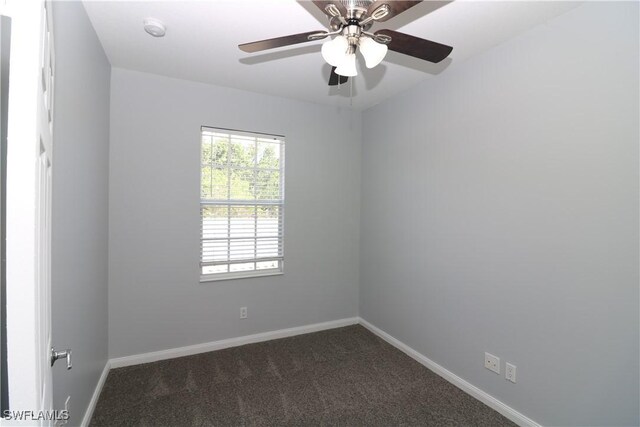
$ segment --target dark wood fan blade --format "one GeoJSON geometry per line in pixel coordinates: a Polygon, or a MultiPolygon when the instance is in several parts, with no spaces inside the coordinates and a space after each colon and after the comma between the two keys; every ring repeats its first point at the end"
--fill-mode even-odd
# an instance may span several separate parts
{"type": "Polygon", "coordinates": [[[394,0],[378,0],[371,4],[368,9],[367,15],[371,16],[372,13],[382,5],[387,5],[389,8],[389,13],[385,16],[377,20],[379,22],[383,22],[388,20],[412,7],[420,3],[423,0],[412,0],[408,1],[394,0]]]}
{"type": "Polygon", "coordinates": [[[346,17],[347,15],[347,11],[343,4],[339,0],[335,1],[313,0],[312,2],[324,13],[331,18],[333,15],[329,13],[326,9],[328,5],[332,4],[336,7],[339,12],[341,16],[346,17]]]}
{"type": "Polygon", "coordinates": [[[244,52],[252,53],[264,50],[285,46],[307,42],[310,41],[307,36],[314,34],[322,33],[324,31],[314,31],[310,32],[291,35],[243,44],[237,46],[244,52]]]}
{"type": "Polygon", "coordinates": [[[389,36],[392,38],[391,42],[387,45],[389,49],[400,53],[435,63],[439,62],[446,58],[451,52],[453,48],[449,46],[413,36],[391,30],[377,30],[376,35],[380,34],[389,36]]]}
{"type": "Polygon", "coordinates": [[[346,76],[342,76],[335,73],[336,67],[332,67],[329,80],[329,86],[335,86],[339,84],[344,84],[348,81],[348,77],[346,76]]]}

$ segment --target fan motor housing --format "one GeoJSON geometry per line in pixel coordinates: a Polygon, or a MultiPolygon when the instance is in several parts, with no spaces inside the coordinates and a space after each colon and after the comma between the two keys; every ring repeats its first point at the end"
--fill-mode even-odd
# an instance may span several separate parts
{"type": "MultiPolygon", "coordinates": [[[[367,31],[373,24],[373,22],[369,22],[364,25],[360,25],[360,22],[366,18],[369,7],[375,0],[341,0],[341,2],[347,10],[347,16],[342,17],[349,22],[349,25],[357,24],[363,31],[367,31]]],[[[344,27],[341,20],[337,17],[330,17],[330,26],[334,32],[344,27]]]]}

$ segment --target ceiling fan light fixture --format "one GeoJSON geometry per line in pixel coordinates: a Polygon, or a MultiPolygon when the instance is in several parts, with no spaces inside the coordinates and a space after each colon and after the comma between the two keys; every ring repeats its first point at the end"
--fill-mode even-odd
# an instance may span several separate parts
{"type": "Polygon", "coordinates": [[[388,49],[387,45],[379,43],[372,39],[371,38],[362,36],[359,40],[359,45],[360,51],[364,57],[367,68],[373,68],[379,64],[383,60],[387,53],[388,49]]]}
{"type": "Polygon", "coordinates": [[[333,66],[338,67],[345,59],[349,45],[348,41],[346,37],[339,35],[334,40],[329,40],[323,43],[321,52],[323,57],[326,62],[333,66]]]}
{"type": "Polygon", "coordinates": [[[394,17],[419,4],[425,0],[313,0],[313,4],[329,18],[328,30],[307,32],[251,42],[237,45],[242,52],[253,53],[323,39],[327,39],[321,48],[323,59],[332,66],[328,81],[329,87],[346,83],[349,77],[357,76],[356,57],[357,50],[361,50],[367,68],[376,67],[385,57],[388,50],[432,63],[438,63],[448,57],[453,48],[449,46],[389,29],[382,29],[375,32],[368,32],[375,21],[382,22],[394,17]]]}
{"type": "Polygon", "coordinates": [[[335,71],[336,74],[347,77],[353,77],[357,76],[356,61],[356,57],[355,53],[350,53],[346,55],[344,59],[337,67],[335,71]]]}

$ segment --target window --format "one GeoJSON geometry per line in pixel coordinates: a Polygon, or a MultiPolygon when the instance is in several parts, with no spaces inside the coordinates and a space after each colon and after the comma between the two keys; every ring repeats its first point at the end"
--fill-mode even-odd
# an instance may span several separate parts
{"type": "Polygon", "coordinates": [[[200,257],[201,281],[276,274],[283,273],[284,166],[284,137],[280,136],[202,127],[201,132],[201,246],[200,257]]]}

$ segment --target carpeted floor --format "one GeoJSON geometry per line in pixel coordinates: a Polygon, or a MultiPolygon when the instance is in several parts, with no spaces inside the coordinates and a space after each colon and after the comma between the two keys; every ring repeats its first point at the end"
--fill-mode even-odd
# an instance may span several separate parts
{"type": "Polygon", "coordinates": [[[324,425],[357,426],[514,426],[510,421],[441,378],[406,355],[380,339],[360,325],[347,327],[147,364],[111,370],[91,421],[91,426],[209,426],[213,425],[242,426],[324,425]]]}

